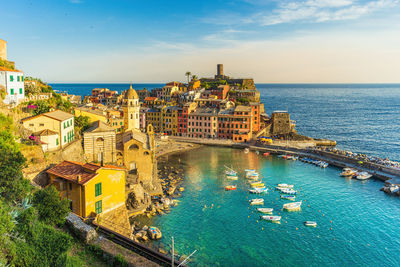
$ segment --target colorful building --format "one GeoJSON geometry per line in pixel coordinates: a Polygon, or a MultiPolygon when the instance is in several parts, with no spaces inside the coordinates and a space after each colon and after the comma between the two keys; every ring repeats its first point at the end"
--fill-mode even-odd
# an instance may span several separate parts
{"type": "Polygon", "coordinates": [[[6,104],[18,104],[24,101],[25,96],[24,83],[24,74],[22,71],[3,67],[0,66],[0,88],[4,86],[6,93],[5,99],[2,101],[6,104]]]}
{"type": "Polygon", "coordinates": [[[54,148],[54,147],[61,148],[67,145],[72,142],[75,138],[74,127],[74,117],[72,114],[58,110],[53,111],[26,118],[21,120],[21,124],[27,129],[32,132],[36,136],[40,136],[40,133],[44,130],[49,130],[58,134],[58,138],[51,138],[52,143],[47,146],[54,148]]]}
{"type": "Polygon", "coordinates": [[[169,107],[164,107],[162,110],[162,127],[161,131],[166,134],[176,136],[177,134],[178,114],[179,108],[176,106],[167,106],[169,107]]]}
{"type": "Polygon", "coordinates": [[[63,199],[67,199],[71,201],[70,205],[72,212],[83,218],[90,217],[94,217],[99,214],[108,212],[124,205],[125,205],[125,169],[120,167],[90,163],[82,163],[69,161],[65,161],[46,171],[50,178],[50,184],[54,185],[60,193],[60,195],[63,199]]]}
{"type": "Polygon", "coordinates": [[[256,102],[250,102],[251,111],[252,117],[252,130],[253,132],[257,132],[260,130],[261,126],[260,127],[261,122],[260,121],[261,107],[260,103],[256,102]]]}
{"type": "Polygon", "coordinates": [[[184,104],[182,108],[178,109],[178,113],[177,130],[177,135],[180,136],[187,136],[188,132],[188,118],[189,114],[195,110],[197,106],[198,105],[194,102],[192,102],[184,104]]]}
{"type": "Polygon", "coordinates": [[[89,122],[92,123],[99,120],[105,123],[108,123],[107,112],[95,108],[79,107],[75,107],[74,110],[75,116],[85,116],[89,117],[89,122]]]}
{"type": "Polygon", "coordinates": [[[198,108],[188,115],[188,133],[187,133],[189,137],[198,138],[217,138],[218,134],[217,132],[218,128],[217,117],[218,113],[216,109],[206,108],[198,108]]]}
{"type": "Polygon", "coordinates": [[[217,98],[222,100],[226,99],[230,88],[229,85],[220,85],[216,88],[211,89],[211,95],[213,95],[217,97],[217,98]]]}
{"type": "Polygon", "coordinates": [[[154,132],[158,133],[161,132],[162,128],[162,117],[161,108],[153,108],[146,111],[146,125],[152,125],[154,130],[154,132]]]}
{"type": "Polygon", "coordinates": [[[240,105],[241,106],[237,106],[234,110],[234,115],[232,123],[231,121],[231,126],[233,129],[232,141],[237,142],[245,142],[249,141],[252,137],[252,107],[248,106],[244,106],[240,105]]]}

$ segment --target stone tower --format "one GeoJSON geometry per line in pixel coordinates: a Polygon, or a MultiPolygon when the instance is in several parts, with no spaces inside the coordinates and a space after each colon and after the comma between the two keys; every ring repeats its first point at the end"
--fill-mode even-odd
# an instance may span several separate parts
{"type": "Polygon", "coordinates": [[[135,130],[140,131],[139,114],[140,107],[139,102],[139,98],[137,92],[133,89],[131,84],[129,89],[126,91],[125,96],[123,102],[124,124],[124,131],[126,132],[131,130],[135,130]]]}
{"type": "Polygon", "coordinates": [[[223,69],[223,64],[218,64],[217,67],[217,75],[220,76],[224,76],[223,69]]]}
{"type": "Polygon", "coordinates": [[[7,42],[4,40],[0,39],[0,59],[7,60],[7,42]]]}

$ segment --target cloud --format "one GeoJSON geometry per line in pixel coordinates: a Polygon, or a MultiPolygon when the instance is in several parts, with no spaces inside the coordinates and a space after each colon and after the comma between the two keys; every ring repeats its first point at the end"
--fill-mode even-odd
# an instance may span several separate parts
{"type": "Polygon", "coordinates": [[[310,0],[299,2],[291,1],[280,4],[278,8],[267,14],[259,14],[259,22],[264,26],[276,25],[277,24],[295,22],[318,22],[333,21],[355,19],[359,18],[362,16],[379,10],[396,6],[399,2],[399,0],[382,0],[370,1],[363,4],[359,4],[355,1],[349,0],[310,0]]]}

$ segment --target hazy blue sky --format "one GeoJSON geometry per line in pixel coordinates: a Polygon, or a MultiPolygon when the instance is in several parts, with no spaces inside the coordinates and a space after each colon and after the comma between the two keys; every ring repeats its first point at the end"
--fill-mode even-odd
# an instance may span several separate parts
{"type": "Polygon", "coordinates": [[[187,1],[116,0],[112,1],[90,0],[30,0],[0,0],[1,14],[0,38],[8,41],[8,59],[16,61],[17,67],[25,71],[26,75],[38,76],[50,82],[163,82],[171,80],[185,80],[184,72],[189,71],[200,76],[213,76],[217,63],[223,63],[226,75],[254,77],[257,82],[400,82],[400,0],[326,0],[284,1],[251,0],[233,1],[209,0],[187,1]]]}

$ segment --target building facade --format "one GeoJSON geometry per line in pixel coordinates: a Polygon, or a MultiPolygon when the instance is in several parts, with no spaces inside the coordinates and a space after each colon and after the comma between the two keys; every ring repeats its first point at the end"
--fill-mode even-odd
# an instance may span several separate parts
{"type": "Polygon", "coordinates": [[[136,92],[132,87],[132,84],[129,89],[126,91],[125,96],[123,102],[124,124],[124,131],[135,130],[139,131],[140,129],[140,124],[139,113],[140,111],[139,98],[136,92]]]}
{"type": "Polygon", "coordinates": [[[24,75],[22,71],[5,68],[0,66],[0,86],[4,87],[6,91],[6,95],[3,102],[6,104],[18,104],[24,101],[25,96],[24,83],[24,75]]]}
{"type": "Polygon", "coordinates": [[[97,216],[99,214],[106,213],[119,207],[125,205],[125,170],[119,167],[89,163],[81,163],[69,161],[65,161],[46,171],[50,178],[50,184],[54,185],[60,194],[61,198],[70,200],[70,209],[76,214],[84,218],[97,216]]]}
{"type": "Polygon", "coordinates": [[[95,121],[91,127],[84,132],[84,148],[86,159],[90,162],[116,163],[116,134],[115,129],[100,121],[95,121]]]}

